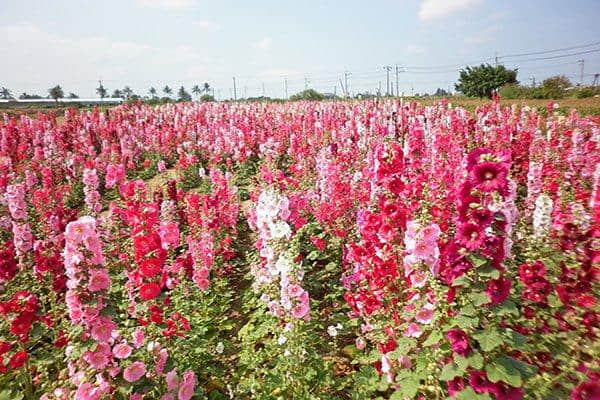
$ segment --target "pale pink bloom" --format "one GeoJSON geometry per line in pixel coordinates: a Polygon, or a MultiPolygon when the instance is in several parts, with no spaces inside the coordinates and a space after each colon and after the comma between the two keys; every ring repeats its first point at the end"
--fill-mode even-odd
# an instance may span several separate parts
{"type": "Polygon", "coordinates": [[[90,383],[86,382],[79,386],[75,394],[75,400],[98,400],[102,394],[101,390],[90,383]]]}
{"type": "Polygon", "coordinates": [[[133,393],[130,397],[130,400],[142,400],[142,394],[137,393],[133,393]]]}
{"type": "Polygon", "coordinates": [[[126,381],[130,382],[134,382],[138,380],[143,376],[144,376],[146,372],[146,368],[144,363],[140,361],[136,361],[124,369],[123,376],[126,381]]]}
{"type": "Polygon", "coordinates": [[[138,328],[134,331],[133,336],[133,343],[136,348],[140,348],[143,344],[145,335],[144,336],[144,332],[142,328],[138,328]]]}
{"type": "Polygon", "coordinates": [[[170,391],[175,391],[179,384],[179,379],[177,375],[177,373],[174,368],[166,374],[166,378],[167,388],[170,391]]]}
{"type": "Polygon", "coordinates": [[[410,337],[419,338],[422,334],[422,333],[421,329],[418,324],[414,323],[411,323],[407,328],[404,333],[405,336],[410,337]]]}
{"type": "Polygon", "coordinates": [[[299,319],[307,316],[310,310],[308,304],[305,302],[299,302],[292,310],[292,314],[294,317],[299,319]]]}
{"type": "Polygon", "coordinates": [[[92,338],[98,342],[102,342],[103,343],[108,341],[111,339],[112,333],[116,328],[116,324],[112,321],[110,317],[103,316],[98,318],[92,328],[91,333],[92,338]]]}
{"type": "Polygon", "coordinates": [[[416,270],[409,276],[411,284],[414,287],[420,288],[424,287],[427,282],[427,273],[424,271],[420,270],[416,270]]]}
{"type": "Polygon", "coordinates": [[[166,171],[166,165],[164,161],[165,160],[160,160],[159,162],[158,160],[157,166],[158,172],[160,172],[161,173],[166,171]]]}
{"type": "Polygon", "coordinates": [[[167,393],[163,395],[160,399],[161,400],[175,400],[175,399],[174,395],[170,393],[167,393]]]}
{"type": "Polygon", "coordinates": [[[415,316],[415,320],[420,323],[423,324],[430,324],[433,319],[434,315],[435,312],[434,307],[432,304],[427,304],[420,309],[415,316]]]}
{"type": "Polygon", "coordinates": [[[178,391],[178,400],[189,400],[194,395],[195,391],[196,379],[195,375],[193,371],[188,371],[184,373],[181,385],[178,391]]]}
{"type": "Polygon", "coordinates": [[[398,362],[401,367],[404,368],[408,369],[412,367],[412,363],[409,357],[405,355],[403,355],[398,358],[398,362]]]}
{"type": "Polygon", "coordinates": [[[109,359],[105,353],[101,351],[97,351],[93,352],[85,352],[83,359],[88,362],[90,366],[96,369],[103,369],[109,364],[109,359]]]}
{"type": "Polygon", "coordinates": [[[296,284],[292,284],[292,285],[287,286],[287,291],[290,296],[295,297],[299,297],[303,294],[304,290],[300,285],[296,284]]]}
{"type": "Polygon", "coordinates": [[[128,358],[131,354],[132,350],[132,347],[127,344],[126,342],[116,344],[113,348],[113,354],[116,358],[120,359],[124,359],[128,358]]]}
{"type": "Polygon", "coordinates": [[[156,364],[155,369],[157,375],[162,375],[168,358],[168,353],[167,349],[162,349],[160,350],[159,355],[159,359],[156,364]]]}
{"type": "Polygon", "coordinates": [[[91,292],[95,292],[108,289],[110,285],[110,278],[107,269],[90,269],[90,275],[88,285],[88,290],[91,292]]]}
{"type": "Polygon", "coordinates": [[[365,348],[366,344],[365,340],[361,337],[357,337],[355,341],[355,345],[358,350],[362,350],[365,348]]]}

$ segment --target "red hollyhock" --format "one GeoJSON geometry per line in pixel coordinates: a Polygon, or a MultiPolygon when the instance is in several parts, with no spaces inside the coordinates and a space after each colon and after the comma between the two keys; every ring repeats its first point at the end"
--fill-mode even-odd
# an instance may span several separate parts
{"type": "Polygon", "coordinates": [[[507,184],[507,167],[500,163],[490,162],[483,162],[474,166],[471,172],[471,181],[478,189],[484,192],[490,192],[503,189],[507,184]]]}
{"type": "Polygon", "coordinates": [[[26,352],[24,351],[19,351],[14,354],[11,358],[9,363],[10,367],[14,369],[18,369],[22,367],[25,363],[26,362],[28,357],[26,352]]]}
{"type": "Polygon", "coordinates": [[[141,299],[144,300],[150,300],[155,298],[159,295],[161,291],[160,287],[157,283],[153,282],[149,282],[151,283],[146,283],[141,285],[139,289],[139,294],[141,299]]]}
{"type": "Polygon", "coordinates": [[[512,282],[504,277],[499,278],[494,280],[489,281],[486,289],[486,293],[490,299],[492,305],[499,304],[506,300],[509,295],[510,290],[512,285],[512,282]]]}
{"type": "Polygon", "coordinates": [[[457,237],[458,241],[468,249],[472,251],[477,250],[481,247],[484,241],[485,237],[484,227],[474,223],[468,223],[460,225],[457,231],[457,237]]]}
{"type": "Polygon", "coordinates": [[[140,269],[141,274],[145,277],[151,278],[157,275],[161,272],[162,268],[162,264],[159,259],[155,258],[156,257],[152,257],[146,259],[141,262],[140,269]]]}

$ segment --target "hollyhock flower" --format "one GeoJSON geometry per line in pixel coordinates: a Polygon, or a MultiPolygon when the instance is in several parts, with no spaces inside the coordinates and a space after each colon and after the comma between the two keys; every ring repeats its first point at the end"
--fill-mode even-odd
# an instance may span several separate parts
{"type": "Polygon", "coordinates": [[[25,363],[27,360],[28,356],[26,352],[24,351],[20,351],[15,353],[14,353],[12,357],[10,358],[9,365],[12,369],[18,369],[22,367],[25,363]]]}
{"type": "Polygon", "coordinates": [[[471,182],[480,190],[484,192],[490,192],[501,189],[506,187],[508,170],[503,164],[494,162],[482,162],[475,165],[472,169],[470,175],[471,182]]]}
{"type": "Polygon", "coordinates": [[[161,273],[163,267],[162,263],[158,258],[154,257],[150,257],[143,260],[140,265],[140,272],[143,276],[147,278],[151,278],[161,273]]]}
{"type": "Polygon", "coordinates": [[[473,223],[467,223],[459,225],[456,233],[456,237],[459,242],[469,250],[474,251],[480,249],[484,242],[485,238],[485,233],[481,226],[477,224],[473,223]]]}
{"type": "Polygon", "coordinates": [[[196,379],[195,375],[193,371],[186,371],[183,375],[181,384],[178,391],[178,400],[190,400],[195,393],[196,379]]]}
{"type": "Polygon", "coordinates": [[[146,367],[144,363],[140,361],[136,361],[124,369],[123,376],[126,381],[132,383],[130,382],[135,382],[145,375],[146,371],[146,367]]]}
{"type": "Polygon", "coordinates": [[[492,306],[504,302],[508,298],[512,284],[510,280],[504,277],[499,278],[494,280],[489,280],[486,290],[486,294],[490,298],[492,306]]]}
{"type": "Polygon", "coordinates": [[[408,337],[419,338],[422,334],[423,333],[421,329],[418,324],[414,323],[410,323],[406,330],[405,329],[404,335],[408,337]]]}
{"type": "Polygon", "coordinates": [[[493,384],[487,379],[487,375],[485,371],[472,371],[469,376],[469,384],[475,392],[479,394],[484,393],[488,393],[492,388],[493,384]]]}
{"type": "Polygon", "coordinates": [[[422,324],[429,324],[432,322],[435,312],[435,306],[429,303],[427,304],[426,304],[416,313],[415,318],[416,321],[422,324]]]}
{"type": "Polygon", "coordinates": [[[161,292],[160,286],[156,283],[154,282],[150,282],[148,283],[142,284],[140,288],[139,289],[139,295],[141,299],[147,301],[147,300],[151,300],[159,296],[161,292]]]}
{"type": "Polygon", "coordinates": [[[85,352],[83,359],[89,363],[91,367],[98,370],[106,368],[109,362],[109,358],[105,352],[101,350],[99,350],[92,352],[85,352]]]}
{"type": "Polygon", "coordinates": [[[136,328],[136,329],[133,334],[133,343],[136,348],[140,348],[143,344],[145,335],[144,336],[144,332],[142,328],[136,328]]]}
{"type": "Polygon", "coordinates": [[[600,382],[591,380],[580,384],[571,392],[570,399],[573,400],[600,400],[600,382]]]}
{"type": "Polygon", "coordinates": [[[110,278],[107,270],[103,269],[91,269],[89,273],[90,274],[89,278],[88,287],[89,292],[95,292],[108,289],[110,285],[110,278]]]}
{"type": "Polygon", "coordinates": [[[161,245],[163,249],[167,250],[170,246],[176,247],[179,243],[179,227],[177,223],[173,222],[162,222],[158,229],[158,233],[160,237],[161,241],[161,245]]]}
{"type": "Polygon", "coordinates": [[[123,342],[116,344],[113,348],[113,354],[116,358],[120,359],[124,359],[128,358],[131,354],[132,351],[132,347],[130,346],[125,342],[123,342]]]}
{"type": "Polygon", "coordinates": [[[447,382],[447,389],[450,396],[450,397],[454,398],[456,395],[458,393],[465,389],[465,384],[464,379],[460,377],[457,377],[447,382]]]}
{"type": "Polygon", "coordinates": [[[452,351],[460,355],[461,356],[466,357],[470,352],[470,348],[468,338],[465,332],[460,329],[452,329],[446,332],[446,336],[449,341],[451,345],[452,351]]]}
{"type": "Polygon", "coordinates": [[[78,386],[77,390],[75,394],[75,400],[99,400],[102,395],[100,388],[93,386],[90,382],[85,382],[78,386]]]}
{"type": "Polygon", "coordinates": [[[294,317],[299,319],[307,316],[310,310],[308,304],[305,302],[299,302],[292,310],[292,314],[294,317]]]}
{"type": "Polygon", "coordinates": [[[91,333],[92,338],[98,342],[108,342],[112,335],[112,332],[116,330],[116,324],[112,321],[110,317],[104,316],[98,318],[95,322],[92,328],[91,333]]]}
{"type": "Polygon", "coordinates": [[[166,374],[166,378],[167,388],[170,392],[176,390],[179,385],[179,378],[178,378],[176,370],[173,369],[166,374]]]}

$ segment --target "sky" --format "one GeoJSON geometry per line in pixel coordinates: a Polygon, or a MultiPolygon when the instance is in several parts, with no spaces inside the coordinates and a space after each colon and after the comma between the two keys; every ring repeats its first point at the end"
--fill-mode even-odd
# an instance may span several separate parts
{"type": "Polygon", "coordinates": [[[400,92],[407,94],[453,88],[461,66],[488,61],[519,69],[518,80],[527,85],[557,74],[565,74],[576,84],[580,79],[580,59],[584,60],[584,82],[589,84],[600,70],[600,1],[512,0],[371,0],[238,1],[178,0],[0,0],[0,84],[18,95],[24,92],[46,95],[50,87],[60,83],[66,93],[73,92],[82,97],[97,97],[95,90],[100,79],[109,91],[129,85],[137,94],[146,95],[151,86],[161,90],[166,84],[176,91],[182,84],[189,91],[193,85],[208,82],[219,99],[232,97],[235,76],[237,97],[261,96],[284,97],[286,79],[289,96],[308,87],[321,91],[341,93],[346,71],[349,93],[387,91],[387,76],[383,66],[391,66],[390,84],[396,85],[396,65],[400,92]],[[576,47],[575,49],[518,57],[508,55],[539,52],[576,47]]]}

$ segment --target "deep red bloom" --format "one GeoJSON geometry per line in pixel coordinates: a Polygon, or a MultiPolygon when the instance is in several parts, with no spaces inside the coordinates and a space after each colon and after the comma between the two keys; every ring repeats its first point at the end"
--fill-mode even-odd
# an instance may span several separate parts
{"type": "Polygon", "coordinates": [[[142,300],[150,300],[155,298],[159,295],[161,291],[160,287],[157,283],[153,282],[149,282],[151,283],[146,283],[141,285],[139,289],[139,295],[142,300]]]}
{"type": "Polygon", "coordinates": [[[472,251],[478,250],[482,245],[484,241],[485,237],[484,227],[480,225],[473,223],[464,223],[459,226],[456,233],[456,236],[459,242],[468,249],[472,251]]]}
{"type": "Polygon", "coordinates": [[[494,305],[499,304],[506,300],[509,295],[512,284],[512,282],[504,277],[499,278],[494,280],[489,281],[486,289],[486,293],[490,299],[493,306],[494,305]]]}
{"type": "Polygon", "coordinates": [[[481,394],[482,393],[487,393],[493,388],[493,384],[487,379],[487,375],[485,371],[472,371],[469,376],[469,384],[473,389],[477,393],[481,394]]]}
{"type": "Polygon", "coordinates": [[[464,379],[460,377],[457,377],[452,380],[447,382],[447,389],[450,396],[450,397],[454,398],[456,395],[458,393],[465,389],[465,384],[464,379]]]}
{"type": "Polygon", "coordinates": [[[470,177],[471,181],[476,187],[478,189],[484,192],[501,191],[503,193],[507,185],[507,175],[508,171],[505,165],[495,162],[481,162],[483,163],[476,164],[471,171],[470,177]]]}
{"type": "Polygon", "coordinates": [[[10,328],[10,332],[16,336],[23,336],[28,334],[31,328],[34,319],[34,315],[30,313],[23,313],[15,318],[11,324],[10,328]]]}
{"type": "Polygon", "coordinates": [[[24,365],[27,360],[28,356],[26,352],[24,351],[20,351],[13,354],[13,355],[10,360],[9,364],[11,368],[15,369],[19,369],[20,368],[24,365]]]}

